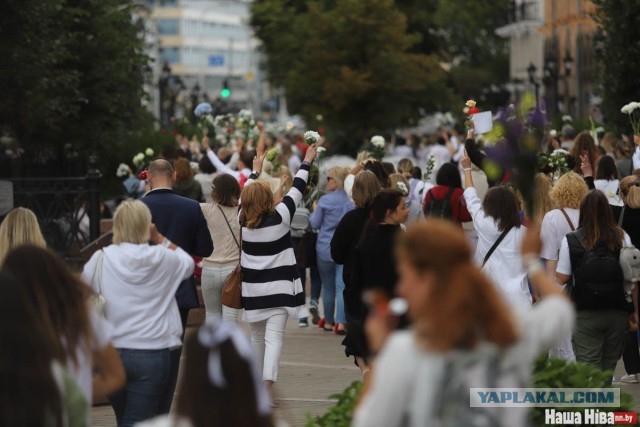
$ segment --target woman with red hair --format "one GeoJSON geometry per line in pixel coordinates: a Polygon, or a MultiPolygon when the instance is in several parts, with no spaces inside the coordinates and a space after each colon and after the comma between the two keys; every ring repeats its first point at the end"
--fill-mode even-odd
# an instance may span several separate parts
{"type": "MultiPolygon", "coordinates": [[[[522,246],[523,260],[532,284],[544,299],[529,311],[515,314],[481,270],[474,264],[471,250],[459,226],[440,220],[434,219],[413,226],[399,238],[396,255],[399,278],[396,289],[408,304],[408,314],[413,322],[413,330],[395,332],[387,341],[374,362],[372,382],[355,414],[353,425],[357,427],[371,426],[482,425],[500,425],[519,426],[528,424],[528,412],[519,408],[469,407],[469,388],[474,387],[526,387],[530,381],[530,373],[534,358],[570,333],[575,313],[569,300],[544,272],[539,260],[540,247],[539,227],[535,226],[528,230],[522,246]]],[[[388,313],[376,306],[367,322],[366,329],[372,351],[381,347],[391,323],[388,313]]]]}

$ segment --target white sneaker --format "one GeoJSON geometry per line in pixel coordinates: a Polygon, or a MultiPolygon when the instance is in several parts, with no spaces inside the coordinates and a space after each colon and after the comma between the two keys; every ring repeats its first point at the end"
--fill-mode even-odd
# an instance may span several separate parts
{"type": "Polygon", "coordinates": [[[620,381],[626,383],[632,384],[636,384],[640,383],[639,379],[637,374],[632,374],[628,375],[625,375],[621,377],[620,381]]]}

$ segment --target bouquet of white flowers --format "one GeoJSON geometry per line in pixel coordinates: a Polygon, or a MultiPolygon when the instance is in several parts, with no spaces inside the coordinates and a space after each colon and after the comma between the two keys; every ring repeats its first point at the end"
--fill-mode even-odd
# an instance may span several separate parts
{"type": "Polygon", "coordinates": [[[249,110],[240,110],[237,115],[232,114],[218,115],[213,119],[212,123],[216,133],[216,139],[222,144],[229,144],[234,138],[239,139],[246,140],[259,133],[255,120],[251,111],[249,110]]]}
{"type": "Polygon", "coordinates": [[[621,112],[629,115],[629,117],[633,131],[634,135],[640,135],[640,102],[630,102],[621,108],[621,112]]]}
{"type": "Polygon", "coordinates": [[[152,148],[147,148],[144,152],[140,152],[133,157],[132,161],[135,166],[139,169],[143,169],[153,160],[154,152],[152,148]]]}

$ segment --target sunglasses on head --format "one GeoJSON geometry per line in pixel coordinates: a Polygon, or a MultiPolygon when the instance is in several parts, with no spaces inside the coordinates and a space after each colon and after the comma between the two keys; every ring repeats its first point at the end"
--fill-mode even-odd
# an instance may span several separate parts
{"type": "Polygon", "coordinates": [[[327,181],[335,180],[333,179],[335,178],[328,176],[327,176],[327,181]]]}

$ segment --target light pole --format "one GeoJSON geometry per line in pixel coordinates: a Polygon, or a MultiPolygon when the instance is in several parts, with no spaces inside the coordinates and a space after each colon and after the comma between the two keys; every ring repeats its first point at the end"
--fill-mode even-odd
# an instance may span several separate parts
{"type": "Polygon", "coordinates": [[[552,108],[550,116],[553,117],[557,115],[558,109],[558,81],[559,79],[557,61],[556,57],[554,53],[549,53],[545,59],[544,75],[543,79],[543,83],[548,87],[550,86],[552,89],[551,102],[552,108]]]}
{"type": "Polygon", "coordinates": [[[564,59],[563,57],[564,69],[564,80],[565,80],[564,84],[565,94],[564,98],[565,106],[565,110],[567,114],[570,114],[570,80],[572,68],[573,59],[570,54],[569,50],[567,50],[564,59]]]}
{"type": "Polygon", "coordinates": [[[171,103],[170,99],[171,97],[169,91],[169,85],[171,77],[171,69],[168,63],[169,62],[165,62],[162,68],[158,83],[159,87],[159,96],[160,100],[159,104],[160,112],[160,119],[162,126],[168,125],[170,116],[168,109],[169,110],[171,103]]]}

